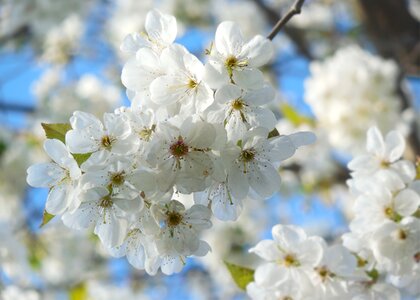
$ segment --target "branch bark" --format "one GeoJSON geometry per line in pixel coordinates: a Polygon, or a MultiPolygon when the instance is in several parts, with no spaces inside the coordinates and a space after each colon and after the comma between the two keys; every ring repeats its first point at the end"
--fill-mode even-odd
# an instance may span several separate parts
{"type": "MultiPolygon", "coordinates": [[[[402,87],[402,81],[406,75],[420,75],[420,22],[413,18],[408,9],[408,5],[406,1],[385,0],[358,0],[359,6],[361,7],[363,20],[366,30],[380,55],[386,58],[395,60],[399,66],[401,71],[397,92],[400,97],[403,109],[415,106],[402,87]]],[[[411,133],[408,139],[410,145],[415,156],[420,154],[420,143],[418,129],[415,122],[411,129],[411,133]]]]}
{"type": "MultiPolygon", "coordinates": [[[[284,33],[291,39],[296,46],[297,50],[305,57],[310,60],[313,60],[313,57],[309,49],[309,47],[304,35],[304,33],[301,29],[285,26],[283,29],[284,33]]],[[[274,10],[268,6],[261,0],[252,0],[256,5],[265,15],[268,20],[274,27],[278,20],[282,19],[280,15],[274,10]]]]}
{"type": "Polygon", "coordinates": [[[301,9],[303,5],[305,0],[296,0],[292,6],[289,10],[275,25],[270,33],[267,37],[268,39],[273,40],[274,38],[278,33],[287,23],[292,17],[296,15],[301,13],[301,9]]]}

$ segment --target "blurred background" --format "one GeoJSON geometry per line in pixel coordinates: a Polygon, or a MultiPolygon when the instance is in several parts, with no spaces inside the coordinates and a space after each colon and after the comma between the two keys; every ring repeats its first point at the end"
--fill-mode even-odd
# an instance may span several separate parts
{"type": "Polygon", "coordinates": [[[414,161],[420,153],[419,117],[420,103],[420,0],[306,0],[301,15],[295,17],[274,40],[277,55],[264,70],[267,77],[277,89],[277,100],[271,107],[278,117],[277,131],[285,134],[300,130],[312,130],[318,135],[318,142],[284,163],[280,171],[283,180],[281,193],[264,202],[247,201],[248,205],[237,222],[214,222],[214,226],[205,237],[214,250],[204,258],[188,260],[186,268],[178,275],[152,277],[131,267],[124,258],[116,259],[109,257],[91,232],[77,232],[67,228],[57,219],[41,228],[47,190],[29,188],[25,180],[27,166],[47,159],[41,147],[45,138],[40,122],[66,123],[74,110],[83,110],[99,116],[120,106],[130,104],[120,80],[121,69],[127,59],[118,48],[127,34],[142,31],[146,13],[154,8],[177,17],[178,25],[178,42],[184,45],[196,56],[205,61],[205,49],[210,46],[217,24],[225,20],[237,21],[246,37],[258,34],[267,35],[273,25],[291,6],[292,0],[4,0],[0,0],[0,299],[11,300],[67,299],[71,300],[142,299],[246,299],[245,295],[234,285],[224,266],[223,260],[251,267],[257,263],[256,258],[246,251],[259,240],[270,236],[271,227],[277,223],[302,225],[310,234],[318,234],[333,242],[347,229],[353,203],[346,184],[349,174],[345,163],[365,150],[366,130],[375,124],[384,132],[397,128],[407,139],[407,158],[414,161]]]}

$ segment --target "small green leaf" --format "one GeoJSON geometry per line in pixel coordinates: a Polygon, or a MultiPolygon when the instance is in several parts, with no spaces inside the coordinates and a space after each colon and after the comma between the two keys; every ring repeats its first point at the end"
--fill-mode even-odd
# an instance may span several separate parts
{"type": "Polygon", "coordinates": [[[81,164],[85,162],[91,155],[93,153],[87,153],[83,154],[72,154],[78,165],[81,166],[81,164]]]}
{"type": "Polygon", "coordinates": [[[56,216],[49,213],[45,210],[44,210],[42,222],[40,226],[41,227],[42,227],[51,221],[51,220],[56,216]]]}
{"type": "Polygon", "coordinates": [[[254,281],[254,270],[244,267],[229,263],[225,261],[225,264],[235,282],[240,289],[245,290],[247,285],[251,282],[254,281]]]}
{"type": "Polygon", "coordinates": [[[88,298],[88,294],[86,284],[82,283],[80,283],[70,289],[69,294],[69,300],[87,300],[88,298]]]}
{"type": "Polygon", "coordinates": [[[417,157],[416,164],[416,178],[414,179],[419,180],[420,180],[420,157],[417,157]]]}
{"type": "Polygon", "coordinates": [[[314,120],[305,116],[300,115],[291,105],[285,104],[281,104],[280,108],[282,115],[294,125],[297,126],[304,124],[314,125],[314,120]]]}
{"type": "Polygon", "coordinates": [[[41,123],[42,126],[48,139],[57,139],[65,143],[65,138],[66,132],[72,129],[71,125],[67,123],[57,123],[53,124],[41,123]]]}

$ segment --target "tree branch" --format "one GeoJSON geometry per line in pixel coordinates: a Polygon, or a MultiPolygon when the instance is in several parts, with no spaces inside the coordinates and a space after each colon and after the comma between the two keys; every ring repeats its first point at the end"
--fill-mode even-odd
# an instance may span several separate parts
{"type": "Polygon", "coordinates": [[[289,10],[276,24],[273,28],[269,35],[267,37],[268,39],[273,40],[274,38],[278,33],[291,18],[296,15],[301,13],[300,12],[305,0],[296,0],[292,6],[289,10]]]}
{"type": "Polygon", "coordinates": [[[35,107],[29,106],[19,105],[15,104],[5,103],[0,101],[0,112],[3,111],[9,111],[25,113],[31,113],[35,112],[35,107]]]}
{"type": "MultiPolygon", "coordinates": [[[[292,41],[295,45],[299,53],[311,61],[313,57],[309,50],[309,48],[306,39],[305,39],[303,31],[298,28],[284,27],[284,32],[292,41]]],[[[269,22],[274,26],[281,17],[278,13],[264,3],[263,0],[252,0],[256,5],[264,14],[269,22]]]]}

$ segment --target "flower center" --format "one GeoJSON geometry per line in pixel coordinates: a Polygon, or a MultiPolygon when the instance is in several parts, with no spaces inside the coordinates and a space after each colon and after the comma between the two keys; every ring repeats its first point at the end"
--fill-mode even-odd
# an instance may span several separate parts
{"type": "Polygon", "coordinates": [[[246,149],[242,151],[240,155],[240,159],[245,162],[249,162],[253,160],[255,157],[255,150],[252,148],[248,149],[246,149]]]}
{"type": "Polygon", "coordinates": [[[188,84],[187,84],[190,89],[193,89],[197,87],[198,85],[198,84],[194,79],[190,78],[188,84]]]}
{"type": "Polygon", "coordinates": [[[323,267],[316,268],[316,270],[321,278],[322,278],[323,282],[327,277],[334,277],[335,275],[328,270],[325,266],[321,266],[323,267]]]}
{"type": "Polygon", "coordinates": [[[231,70],[232,69],[237,65],[238,61],[236,57],[234,56],[230,56],[226,59],[225,63],[226,67],[231,70]]]}
{"type": "Polygon", "coordinates": [[[174,156],[178,158],[180,158],[185,155],[189,152],[189,148],[187,144],[186,145],[182,137],[180,136],[177,141],[170,146],[170,153],[174,156]]]}
{"type": "Polygon", "coordinates": [[[290,267],[295,266],[293,267],[299,266],[299,262],[298,261],[293,254],[287,254],[284,258],[284,264],[286,267],[290,267]]]}
{"type": "Polygon", "coordinates": [[[111,179],[110,177],[111,182],[113,185],[118,186],[123,184],[125,180],[125,172],[123,171],[120,172],[111,174],[111,179]]]}
{"type": "Polygon", "coordinates": [[[112,199],[111,199],[110,195],[106,195],[108,196],[103,197],[100,201],[99,205],[100,207],[107,208],[112,207],[113,203],[112,199]]]}
{"type": "Polygon", "coordinates": [[[110,135],[106,135],[101,138],[101,144],[103,147],[107,149],[111,148],[112,144],[113,143],[115,139],[109,136],[110,135]]]}
{"type": "Polygon", "coordinates": [[[391,220],[396,222],[400,222],[402,218],[393,208],[388,206],[384,208],[384,213],[387,218],[391,220]]]}
{"type": "Polygon", "coordinates": [[[180,213],[176,212],[168,212],[167,215],[167,219],[166,221],[168,226],[171,227],[175,227],[181,223],[183,219],[183,217],[180,213]]]}
{"type": "Polygon", "coordinates": [[[235,110],[242,110],[244,108],[245,104],[243,100],[239,98],[237,99],[236,99],[232,102],[231,107],[235,110]]]}
{"type": "Polygon", "coordinates": [[[407,234],[404,230],[400,229],[398,232],[398,238],[401,240],[405,240],[407,238],[407,234]]]}

